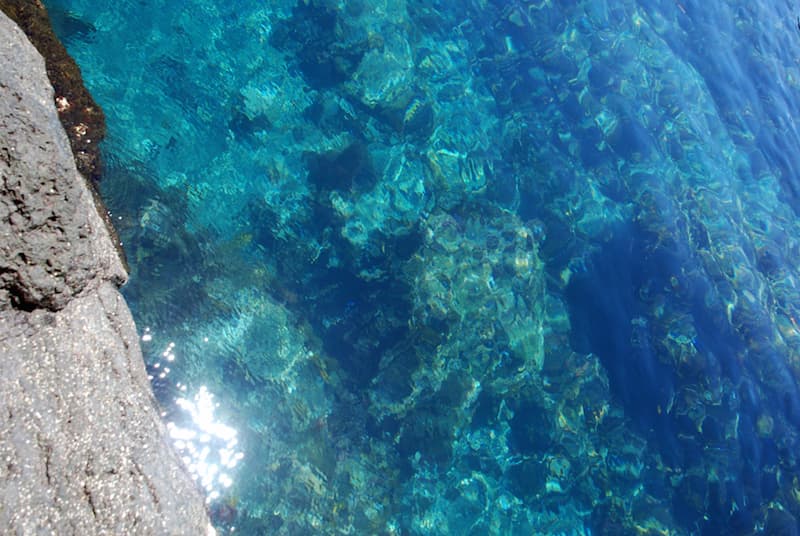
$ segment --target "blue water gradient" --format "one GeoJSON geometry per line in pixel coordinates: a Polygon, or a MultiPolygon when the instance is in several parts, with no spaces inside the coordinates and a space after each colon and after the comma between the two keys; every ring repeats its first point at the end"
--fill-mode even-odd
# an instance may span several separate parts
{"type": "Polygon", "coordinates": [[[800,104],[800,23],[792,3],[694,0],[551,1],[281,0],[273,2],[45,1],[57,28],[109,123],[102,188],[131,263],[131,280],[124,290],[138,323],[153,384],[178,447],[207,493],[218,530],[258,534],[794,534],[800,530],[800,198],[800,140],[795,122],[800,104]]]}

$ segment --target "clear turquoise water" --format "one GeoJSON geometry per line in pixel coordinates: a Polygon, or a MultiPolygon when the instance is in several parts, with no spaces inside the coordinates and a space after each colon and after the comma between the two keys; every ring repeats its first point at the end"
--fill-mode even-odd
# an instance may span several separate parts
{"type": "Polygon", "coordinates": [[[53,0],[46,2],[58,30],[108,117],[103,193],[118,225],[133,271],[125,292],[140,328],[148,367],[176,444],[207,493],[219,531],[261,534],[797,534],[800,515],[800,327],[798,215],[800,32],[791,3],[660,1],[467,2],[367,1],[190,2],[53,0]]]}

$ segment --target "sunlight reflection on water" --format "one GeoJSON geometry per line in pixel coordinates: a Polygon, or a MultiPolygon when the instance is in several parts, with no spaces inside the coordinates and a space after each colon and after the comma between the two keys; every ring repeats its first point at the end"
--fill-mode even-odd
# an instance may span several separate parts
{"type": "MultiPolygon", "coordinates": [[[[176,417],[166,422],[168,433],[179,455],[194,479],[200,483],[206,492],[208,503],[217,499],[234,483],[233,470],[244,457],[244,453],[238,449],[238,431],[218,420],[215,414],[220,405],[206,386],[201,386],[194,395],[177,396],[174,401],[179,411],[176,417]]],[[[157,377],[163,381],[171,370],[159,361],[152,365],[153,372],[148,377],[152,381],[157,377]]],[[[160,355],[163,360],[170,363],[175,360],[175,343],[171,341],[160,355]]],[[[188,389],[185,384],[178,382],[174,384],[179,393],[186,393],[188,389]]],[[[142,337],[142,342],[148,342],[153,339],[150,330],[146,329],[142,337]]]]}

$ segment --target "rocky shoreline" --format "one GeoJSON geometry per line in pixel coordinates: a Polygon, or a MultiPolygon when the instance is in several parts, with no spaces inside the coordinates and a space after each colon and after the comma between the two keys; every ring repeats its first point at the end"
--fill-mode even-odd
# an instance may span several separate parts
{"type": "MultiPolygon", "coordinates": [[[[128,275],[112,238],[97,209],[90,186],[79,170],[93,180],[98,167],[89,165],[61,126],[54,93],[45,70],[45,62],[14,22],[0,14],[0,63],[6,66],[0,74],[0,332],[0,458],[0,526],[9,533],[26,534],[49,532],[64,534],[202,534],[210,528],[203,497],[169,443],[146,374],[133,319],[118,289],[128,275]]],[[[102,132],[102,114],[97,107],[94,113],[102,132]]]]}
{"type": "Polygon", "coordinates": [[[28,38],[44,59],[47,76],[55,91],[55,99],[58,115],[69,140],[78,170],[84,176],[94,183],[98,180],[102,171],[99,144],[105,136],[105,119],[102,109],[95,101],[84,85],[80,70],[75,61],[70,57],[65,48],[53,31],[47,11],[39,0],[0,0],[0,9],[21,28],[28,38]]]}

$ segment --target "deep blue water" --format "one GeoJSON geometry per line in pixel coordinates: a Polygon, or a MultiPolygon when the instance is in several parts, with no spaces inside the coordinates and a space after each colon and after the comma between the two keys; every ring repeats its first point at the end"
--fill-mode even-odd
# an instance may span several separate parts
{"type": "Polygon", "coordinates": [[[700,1],[365,1],[190,2],[53,0],[46,2],[55,25],[109,120],[102,189],[132,265],[131,280],[124,290],[141,331],[147,367],[177,446],[208,496],[218,530],[261,534],[797,534],[800,527],[800,227],[798,220],[800,37],[797,8],[788,2],[700,1]]]}

